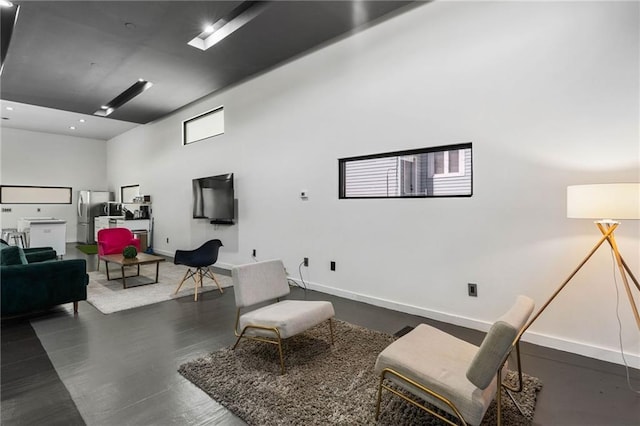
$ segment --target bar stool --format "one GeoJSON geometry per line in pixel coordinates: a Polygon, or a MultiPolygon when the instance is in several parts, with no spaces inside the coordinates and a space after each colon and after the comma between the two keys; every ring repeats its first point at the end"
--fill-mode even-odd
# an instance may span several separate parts
{"type": "Polygon", "coordinates": [[[8,242],[10,245],[13,239],[13,245],[20,246],[18,247],[26,248],[26,236],[25,232],[21,232],[17,231],[18,230],[14,228],[2,229],[2,239],[8,242]]]}

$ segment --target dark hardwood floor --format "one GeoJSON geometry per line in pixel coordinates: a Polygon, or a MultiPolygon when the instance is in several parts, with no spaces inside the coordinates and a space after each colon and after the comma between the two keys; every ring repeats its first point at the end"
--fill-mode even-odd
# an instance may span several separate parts
{"type": "MultiPolygon", "coordinates": [[[[198,303],[187,297],[108,315],[101,313],[88,303],[81,301],[79,315],[73,316],[70,306],[57,307],[46,313],[2,321],[1,374],[1,425],[36,425],[49,424],[82,425],[230,425],[245,424],[177,373],[179,364],[234,343],[233,326],[235,311],[233,289],[227,289],[223,295],[218,292],[204,293],[198,303]]],[[[538,397],[534,421],[535,425],[640,425],[640,396],[627,388],[625,367],[525,343],[522,346],[524,371],[540,378],[544,386],[538,397]]],[[[312,291],[293,289],[292,297],[333,301],[337,318],[392,334],[406,326],[427,322],[474,343],[482,341],[483,333],[312,291]]],[[[95,256],[85,255],[69,244],[65,258],[87,258],[89,271],[96,268],[95,256]]],[[[640,389],[640,372],[632,370],[632,384],[640,389]]]]}

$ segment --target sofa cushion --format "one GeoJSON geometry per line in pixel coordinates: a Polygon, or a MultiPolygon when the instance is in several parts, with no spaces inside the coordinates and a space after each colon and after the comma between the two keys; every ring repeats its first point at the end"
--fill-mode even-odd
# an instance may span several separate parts
{"type": "Polygon", "coordinates": [[[5,266],[26,264],[27,262],[23,252],[21,253],[22,250],[16,246],[5,246],[0,249],[0,265],[5,266]]]}
{"type": "Polygon", "coordinates": [[[38,248],[26,249],[24,251],[28,263],[35,263],[44,261],[48,261],[57,260],[57,255],[56,251],[49,247],[42,248],[38,248]]]}
{"type": "MultiPolygon", "coordinates": [[[[313,326],[331,318],[335,315],[333,305],[329,301],[285,300],[246,313],[241,316],[239,320],[239,325],[241,330],[248,325],[253,325],[265,327],[273,327],[278,329],[280,337],[285,339],[305,331],[313,326]]],[[[246,331],[246,335],[255,336],[274,337],[273,332],[252,328],[246,331]]]]}
{"type": "Polygon", "coordinates": [[[0,312],[2,316],[11,316],[33,311],[47,309],[51,306],[83,300],[86,300],[87,292],[88,276],[86,272],[86,261],[82,259],[71,259],[65,260],[33,263],[25,265],[20,264],[0,267],[0,312]]]}

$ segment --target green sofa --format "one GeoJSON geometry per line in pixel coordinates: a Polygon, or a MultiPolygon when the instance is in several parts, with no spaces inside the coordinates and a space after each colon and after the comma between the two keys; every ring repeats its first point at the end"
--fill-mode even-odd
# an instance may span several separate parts
{"type": "Polygon", "coordinates": [[[87,299],[87,293],[88,275],[86,271],[86,263],[85,259],[57,260],[56,252],[49,247],[26,249],[7,245],[0,241],[0,297],[1,301],[0,312],[1,316],[11,316],[49,308],[56,305],[67,303],[74,303],[74,312],[78,311],[78,301],[87,299]]]}

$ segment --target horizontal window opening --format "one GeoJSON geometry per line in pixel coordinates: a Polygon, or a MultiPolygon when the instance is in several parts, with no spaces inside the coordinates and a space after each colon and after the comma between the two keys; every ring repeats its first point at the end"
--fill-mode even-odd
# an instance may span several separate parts
{"type": "Polygon", "coordinates": [[[183,121],[182,126],[183,145],[186,145],[224,134],[225,130],[224,119],[224,107],[221,106],[197,116],[183,121]]]}
{"type": "Polygon", "coordinates": [[[4,185],[0,187],[0,204],[72,204],[72,187],[52,187],[30,186],[18,186],[4,185]]]}
{"type": "Polygon", "coordinates": [[[358,198],[417,198],[440,197],[471,197],[473,192],[472,165],[472,147],[471,143],[444,146],[339,159],[339,199],[358,198]]]}

